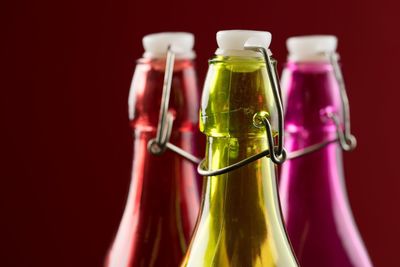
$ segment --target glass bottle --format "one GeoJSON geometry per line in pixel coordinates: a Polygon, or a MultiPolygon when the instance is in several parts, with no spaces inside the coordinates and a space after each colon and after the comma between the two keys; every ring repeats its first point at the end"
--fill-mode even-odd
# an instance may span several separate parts
{"type": "Polygon", "coordinates": [[[282,85],[285,107],[285,146],[288,151],[289,159],[282,165],[280,177],[280,193],[285,221],[288,233],[300,265],[304,267],[371,267],[372,265],[355,224],[346,193],[343,169],[342,150],[338,137],[338,130],[345,132],[345,120],[339,119],[337,127],[333,118],[342,118],[348,116],[347,96],[343,95],[344,87],[340,88],[339,83],[342,79],[335,67],[338,68],[336,51],[337,39],[333,36],[306,36],[289,38],[287,42],[289,53],[288,61],[284,69],[282,77],[282,85]],[[310,148],[309,153],[302,153],[310,148]]]}
{"type": "Polygon", "coordinates": [[[178,266],[184,256],[198,213],[200,200],[198,186],[198,177],[195,165],[169,150],[165,151],[162,155],[154,155],[148,151],[148,142],[156,136],[166,63],[166,54],[168,46],[175,54],[169,110],[174,115],[174,119],[170,142],[192,153],[197,155],[197,135],[199,94],[193,60],[194,56],[192,49],[194,42],[193,35],[188,33],[160,33],[144,36],[143,41],[145,52],[143,58],[139,59],[134,74],[129,99],[129,114],[134,136],[134,148],[132,174],[132,178],[125,210],[117,233],[107,257],[105,266],[110,267],[153,266],[178,266]]]}
{"type": "MultiPolygon", "coordinates": [[[[181,267],[209,267],[213,266],[224,267],[239,267],[264,266],[293,267],[297,264],[286,235],[282,221],[278,197],[274,163],[266,156],[234,170],[223,174],[206,177],[204,181],[201,209],[192,241],[181,267]]],[[[253,120],[254,114],[265,114],[274,126],[276,122],[276,105],[271,87],[271,77],[267,74],[266,62],[262,53],[244,48],[249,45],[268,49],[271,39],[270,33],[266,32],[233,30],[217,32],[218,48],[215,55],[209,62],[209,68],[203,91],[200,115],[200,129],[207,136],[206,153],[204,168],[211,170],[223,168],[268,149],[266,130],[255,126],[253,120]]]]}

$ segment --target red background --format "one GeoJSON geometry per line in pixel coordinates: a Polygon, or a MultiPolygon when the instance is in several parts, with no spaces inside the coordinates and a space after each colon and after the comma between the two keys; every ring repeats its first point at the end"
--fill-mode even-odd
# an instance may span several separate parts
{"type": "Polygon", "coordinates": [[[398,69],[400,40],[398,28],[400,22],[396,2],[387,0],[285,1],[177,1],[99,0],[95,1],[59,0],[15,1],[7,0],[2,2],[0,10],[1,40],[0,120],[1,124],[0,199],[0,266],[86,266],[101,266],[104,256],[119,222],[124,206],[130,178],[132,140],[127,117],[127,97],[136,58],[142,55],[141,37],[148,33],[169,30],[191,31],[195,33],[200,85],[207,69],[207,60],[216,49],[215,32],[222,29],[254,29],[271,31],[273,35],[271,48],[282,67],[286,56],[285,39],[293,35],[323,33],[336,34],[339,38],[339,48],[351,106],[353,131],[358,138],[359,146],[353,153],[346,153],[345,160],[348,192],[355,217],[375,265],[379,267],[398,267],[398,241],[400,237],[400,182],[397,161],[400,144],[398,137],[398,69]]]}

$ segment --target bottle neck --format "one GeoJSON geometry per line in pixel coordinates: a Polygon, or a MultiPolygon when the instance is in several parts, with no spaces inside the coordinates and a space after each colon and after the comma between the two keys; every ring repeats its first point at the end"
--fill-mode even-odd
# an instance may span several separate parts
{"type": "MultiPolygon", "coordinates": [[[[210,66],[203,93],[200,121],[201,131],[206,134],[207,138],[206,154],[207,168],[211,170],[222,168],[254,155],[268,148],[265,129],[256,128],[253,123],[253,116],[259,112],[264,112],[269,116],[269,120],[274,121],[273,112],[275,108],[268,76],[266,72],[265,61],[261,58],[256,57],[234,56],[227,57],[217,56],[210,61],[210,66]]],[[[264,190],[272,190],[276,187],[266,186],[266,183],[272,183],[275,179],[275,169],[273,163],[266,157],[226,174],[207,178],[206,194],[211,194],[209,200],[227,207],[233,202],[225,198],[226,195],[233,200],[241,200],[234,205],[249,205],[249,210],[253,210],[261,205],[266,205],[265,201],[260,200],[269,194],[264,190]]],[[[258,211],[263,213],[268,209],[264,206],[258,211]]]]}
{"type": "MultiPolygon", "coordinates": [[[[289,153],[300,150],[319,143],[337,138],[337,129],[333,121],[326,116],[327,112],[333,112],[341,116],[341,103],[339,87],[333,72],[332,65],[328,62],[295,62],[291,61],[286,64],[282,78],[282,87],[284,95],[285,112],[285,147],[289,153]]],[[[281,190],[283,210],[287,213],[289,208],[285,207],[289,201],[288,197],[298,196],[304,193],[299,192],[299,188],[305,189],[303,198],[313,200],[328,206],[341,202],[347,202],[344,186],[342,152],[337,141],[307,155],[286,162],[281,169],[281,181],[280,187],[288,190],[281,190]]]]}
{"type": "Polygon", "coordinates": [[[336,113],[341,119],[342,115],[341,102],[339,87],[333,71],[332,65],[328,62],[288,62],[285,67],[282,76],[282,84],[285,112],[285,124],[286,140],[290,137],[295,138],[305,146],[318,142],[320,142],[336,137],[336,127],[334,123],[327,115],[329,113],[336,113]]]}
{"type": "MultiPolygon", "coordinates": [[[[205,178],[203,190],[203,201],[200,215],[195,233],[188,253],[182,266],[283,266],[288,267],[297,266],[283,227],[278,198],[275,171],[275,167],[269,158],[265,157],[225,174],[205,178]]],[[[225,167],[268,149],[268,145],[265,130],[253,126],[253,117],[255,113],[264,111],[268,114],[271,121],[275,121],[273,96],[265,66],[265,62],[258,58],[230,57],[222,57],[218,56],[211,60],[203,92],[200,128],[207,135],[206,156],[206,168],[213,170],[225,167]]]]}
{"type": "MultiPolygon", "coordinates": [[[[332,65],[328,62],[297,62],[289,61],[286,65],[282,77],[282,87],[284,95],[285,112],[285,147],[289,153],[301,150],[315,144],[337,138],[337,129],[333,121],[326,116],[327,112],[332,112],[341,115],[341,103],[339,87],[333,72],[332,65]]],[[[344,190],[342,153],[339,143],[335,142],[307,155],[286,162],[281,169],[281,188],[294,188],[291,195],[288,190],[281,191],[282,202],[284,206],[288,201],[287,197],[300,196],[299,188],[304,189],[304,198],[311,199],[329,205],[336,203],[334,199],[342,201],[345,197],[344,190]]],[[[284,207],[285,213],[288,210],[284,207]]]]}
{"type": "MultiPolygon", "coordinates": [[[[129,115],[132,127],[148,131],[155,131],[158,124],[160,108],[161,103],[166,62],[165,58],[157,59],[148,59],[144,58],[138,60],[131,86],[129,97],[129,115]]],[[[196,75],[193,61],[188,59],[175,59],[171,91],[169,103],[169,110],[174,116],[173,131],[197,131],[199,94],[196,75]]]]}

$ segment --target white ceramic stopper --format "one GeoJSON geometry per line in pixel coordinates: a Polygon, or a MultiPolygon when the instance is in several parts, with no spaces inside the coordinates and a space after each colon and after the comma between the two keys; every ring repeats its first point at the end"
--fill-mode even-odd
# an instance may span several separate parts
{"type": "Polygon", "coordinates": [[[143,58],[159,58],[166,57],[168,46],[170,46],[172,51],[175,53],[177,58],[188,58],[190,59],[195,57],[195,54],[193,50],[194,42],[194,38],[193,34],[185,32],[163,32],[151,34],[144,36],[142,41],[145,51],[143,58]]]}
{"type": "Polygon", "coordinates": [[[304,36],[292,37],[287,40],[287,48],[289,52],[289,61],[324,61],[330,58],[326,55],[331,53],[335,53],[337,46],[337,38],[332,35],[310,35],[308,36],[304,36]]]}
{"type": "Polygon", "coordinates": [[[245,46],[260,46],[268,49],[271,42],[272,37],[270,32],[264,31],[240,30],[227,30],[225,31],[219,31],[216,36],[217,42],[219,48],[216,53],[220,55],[241,55],[246,54],[242,52],[255,53],[252,51],[245,51],[245,46]]]}

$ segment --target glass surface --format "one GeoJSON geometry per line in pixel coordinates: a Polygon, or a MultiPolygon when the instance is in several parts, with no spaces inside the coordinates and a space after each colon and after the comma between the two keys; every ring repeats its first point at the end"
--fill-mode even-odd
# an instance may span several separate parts
{"type": "MultiPolygon", "coordinates": [[[[187,247],[198,213],[200,202],[196,166],[179,156],[169,151],[159,156],[151,155],[147,150],[147,142],[156,136],[156,129],[158,121],[163,83],[165,60],[147,60],[141,59],[138,63],[133,78],[129,100],[129,112],[134,135],[134,149],[132,173],[132,178],[126,207],[116,236],[108,255],[105,267],[152,266],[178,266],[182,259],[187,247]]],[[[174,70],[169,109],[176,115],[170,141],[197,156],[198,133],[198,106],[199,100],[195,74],[192,61],[188,60],[176,60],[174,70]]]]}
{"type": "MultiPolygon", "coordinates": [[[[338,143],[332,143],[324,148],[305,156],[295,159],[286,161],[282,166],[280,178],[280,194],[287,230],[301,267],[371,267],[372,265],[357,229],[352,215],[346,193],[343,171],[342,152],[338,143]]],[[[282,87],[285,98],[286,113],[285,118],[285,146],[288,151],[294,151],[325,140],[329,140],[336,137],[336,128],[332,121],[325,117],[326,111],[340,113],[341,107],[339,90],[330,63],[288,63],[282,76],[282,87]]]]}
{"type": "MultiPolygon", "coordinates": [[[[236,170],[226,174],[205,178],[202,200],[202,205],[194,236],[182,266],[228,267],[259,266],[269,267],[270,266],[287,267],[298,266],[286,236],[281,216],[278,198],[274,164],[267,158],[263,158],[236,170]]],[[[265,130],[253,127],[253,116],[256,112],[263,111],[275,114],[272,90],[270,88],[264,60],[257,58],[231,57],[216,57],[211,60],[202,98],[202,105],[200,113],[200,129],[207,135],[206,156],[206,167],[212,170],[224,167],[268,148],[265,130]]]]}

